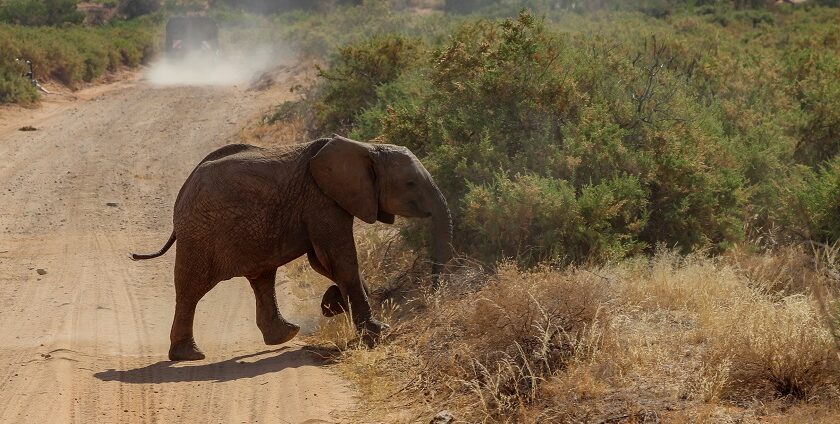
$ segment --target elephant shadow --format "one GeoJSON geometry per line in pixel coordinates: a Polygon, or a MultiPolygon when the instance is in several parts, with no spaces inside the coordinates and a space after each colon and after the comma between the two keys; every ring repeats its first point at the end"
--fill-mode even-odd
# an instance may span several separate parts
{"type": "Polygon", "coordinates": [[[102,381],[115,381],[134,384],[149,384],[198,381],[223,382],[246,378],[251,378],[270,373],[278,372],[290,368],[296,368],[304,366],[316,366],[324,362],[315,353],[302,349],[296,349],[285,347],[278,350],[268,350],[252,354],[244,355],[218,362],[194,365],[184,365],[180,362],[166,360],[138,368],[123,370],[110,369],[95,373],[94,377],[102,381]],[[279,354],[264,357],[252,362],[242,360],[263,355],[273,352],[279,352],[279,354]]]}

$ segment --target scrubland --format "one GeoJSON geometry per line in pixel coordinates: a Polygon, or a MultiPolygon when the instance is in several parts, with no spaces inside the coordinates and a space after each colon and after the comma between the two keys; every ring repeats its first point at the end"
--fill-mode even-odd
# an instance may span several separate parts
{"type": "MultiPolygon", "coordinates": [[[[380,315],[395,328],[375,350],[360,345],[350,321],[341,318],[323,319],[320,330],[308,339],[313,348],[334,361],[339,372],[355,382],[367,404],[355,414],[358,422],[425,422],[444,408],[464,422],[834,422],[839,418],[840,362],[836,330],[836,250],[817,252],[790,246],[760,253],[737,251],[714,257],[702,254],[685,255],[662,247],[650,255],[594,266],[538,266],[527,269],[506,260],[489,269],[463,259],[442,289],[432,291],[417,253],[399,248],[399,236],[376,227],[361,230],[359,240],[364,274],[380,315]]],[[[312,270],[298,268],[292,278],[319,279],[312,270]]]]}
{"type": "MultiPolygon", "coordinates": [[[[368,141],[407,145],[425,163],[450,202],[459,257],[442,289],[434,291],[427,275],[424,226],[415,222],[399,222],[396,230],[378,227],[360,229],[359,242],[365,276],[380,314],[395,328],[377,349],[360,348],[346,319],[326,320],[311,340],[361,389],[368,404],[357,416],[363,422],[426,422],[443,408],[464,422],[833,422],[838,419],[838,319],[837,220],[840,215],[837,100],[838,70],[837,8],[809,4],[797,6],[750,2],[603,2],[599,8],[580,10],[534,2],[492,2],[470,14],[410,12],[369,13],[383,3],[368,3],[309,25],[327,32],[348,15],[357,29],[376,24],[377,31],[348,31],[321,61],[310,84],[295,88],[300,100],[283,103],[265,117],[261,133],[303,140],[335,132],[368,141]]],[[[294,272],[303,279],[310,271],[303,267],[294,272]]]]}

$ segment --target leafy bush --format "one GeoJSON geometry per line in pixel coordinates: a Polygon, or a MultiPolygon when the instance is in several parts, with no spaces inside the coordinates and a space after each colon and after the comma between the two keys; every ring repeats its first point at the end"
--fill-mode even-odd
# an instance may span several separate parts
{"type": "Polygon", "coordinates": [[[323,99],[317,112],[318,120],[317,125],[325,131],[334,132],[345,132],[355,125],[354,116],[377,102],[377,88],[395,80],[410,64],[418,59],[420,52],[419,41],[392,35],[375,37],[358,44],[345,46],[339,50],[333,66],[329,69],[319,68],[318,76],[329,81],[322,94],[323,99]]]}
{"type": "MultiPolygon", "coordinates": [[[[351,44],[339,48],[313,87],[303,91],[303,101],[283,105],[272,120],[304,116],[309,137],[344,131],[355,138],[406,145],[418,154],[448,198],[454,214],[456,248],[491,263],[502,257],[517,256],[524,264],[546,259],[565,261],[605,260],[645,250],[662,243],[686,252],[704,248],[718,253],[749,238],[787,241],[813,233],[791,217],[793,197],[786,189],[800,186],[800,163],[819,170],[840,152],[837,77],[840,42],[831,29],[837,18],[837,10],[769,7],[763,2],[710,2],[672,9],[668,20],[637,13],[611,12],[608,18],[571,13],[542,4],[543,21],[526,12],[505,21],[472,19],[452,27],[453,18],[439,17],[437,29],[412,40],[413,25],[394,30],[396,22],[426,22],[390,15],[377,29],[396,33],[368,38],[344,37],[351,44]],[[608,218],[591,218],[606,210],[619,214],[608,218]],[[727,26],[721,26],[716,17],[726,17],[727,26]]],[[[639,5],[604,3],[602,7],[641,10],[639,5]]],[[[499,6],[517,2],[491,2],[499,6]]]]}
{"type": "MultiPolygon", "coordinates": [[[[604,251],[628,253],[659,242],[678,245],[686,250],[709,245],[722,245],[740,239],[738,211],[744,199],[738,194],[742,181],[739,171],[716,166],[727,159],[727,147],[717,134],[703,134],[695,128],[706,116],[689,102],[691,94],[679,81],[683,72],[676,62],[666,57],[665,49],[656,45],[632,58],[610,55],[605,44],[560,36],[549,31],[527,13],[498,25],[487,22],[463,26],[431,59],[430,92],[408,108],[393,107],[382,119],[381,140],[407,146],[424,156],[439,185],[456,206],[454,216],[460,234],[457,246],[468,253],[481,252],[489,261],[499,257],[486,256],[500,248],[496,256],[528,252],[528,258],[541,259],[558,255],[578,261],[590,256],[604,258],[614,257],[604,251]],[[590,197],[588,216],[598,216],[604,208],[627,206],[623,220],[581,221],[583,228],[597,228],[606,241],[593,242],[594,236],[561,237],[536,221],[529,227],[514,227],[524,236],[508,235],[531,246],[482,246],[483,239],[469,234],[489,235],[493,230],[472,228],[480,222],[489,226],[488,215],[466,220],[468,204],[464,200],[471,186],[496,185],[482,201],[501,195],[498,174],[532,173],[557,182],[542,184],[538,196],[563,186],[566,196],[581,202],[593,193],[611,192],[605,205],[590,197]],[[617,181],[632,181],[633,189],[612,191],[604,187],[617,181]],[[532,232],[555,240],[532,240],[526,234],[532,232]],[[660,70],[667,60],[673,69],[660,70]],[[691,116],[697,124],[685,125],[691,116]]],[[[540,213],[548,217],[564,206],[559,200],[540,213]]]]}
{"type": "Polygon", "coordinates": [[[43,25],[56,25],[66,23],[80,23],[84,20],[84,15],[76,10],[78,0],[6,0],[0,3],[0,22],[22,25],[36,26],[43,25]]]}
{"type": "Polygon", "coordinates": [[[18,73],[8,70],[2,70],[0,73],[0,104],[15,102],[25,104],[33,103],[37,98],[37,93],[30,83],[18,73]]]}
{"type": "Polygon", "coordinates": [[[77,26],[59,28],[51,27],[29,27],[0,24],[0,103],[16,102],[30,103],[36,100],[37,96],[29,81],[22,77],[26,70],[16,58],[26,59],[32,61],[37,79],[41,81],[53,80],[73,88],[83,82],[91,82],[108,71],[115,71],[123,67],[135,67],[147,60],[154,54],[158,30],[153,20],[140,20],[93,28],[77,26]]]}
{"type": "Polygon", "coordinates": [[[483,259],[492,260],[499,257],[514,257],[528,263],[535,263],[547,256],[564,260],[605,260],[619,258],[638,251],[642,246],[635,238],[644,227],[646,216],[646,193],[637,179],[631,177],[619,178],[584,187],[578,195],[567,181],[530,175],[517,177],[512,181],[501,175],[490,185],[472,186],[464,198],[464,238],[470,241],[465,243],[474,247],[483,259]]]}
{"type": "Polygon", "coordinates": [[[795,154],[800,162],[813,166],[833,157],[840,152],[840,79],[836,78],[840,71],[840,62],[836,54],[837,50],[818,51],[810,46],[793,55],[788,74],[796,80],[795,93],[805,113],[805,118],[798,131],[803,135],[797,146],[795,154]]]}
{"type": "Polygon", "coordinates": [[[830,161],[815,171],[807,168],[799,168],[797,177],[791,179],[786,189],[786,200],[782,215],[785,226],[796,232],[801,238],[826,243],[833,243],[840,239],[840,156],[836,156],[830,161]]]}

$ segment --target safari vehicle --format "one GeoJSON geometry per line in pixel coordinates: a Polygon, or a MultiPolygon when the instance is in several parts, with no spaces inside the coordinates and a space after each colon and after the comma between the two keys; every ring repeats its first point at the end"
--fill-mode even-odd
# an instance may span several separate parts
{"type": "Polygon", "coordinates": [[[217,55],[219,48],[218,31],[218,27],[212,19],[206,16],[177,16],[169,19],[166,25],[166,40],[165,51],[168,58],[178,59],[184,57],[188,54],[195,52],[205,53],[211,55],[217,55]]]}

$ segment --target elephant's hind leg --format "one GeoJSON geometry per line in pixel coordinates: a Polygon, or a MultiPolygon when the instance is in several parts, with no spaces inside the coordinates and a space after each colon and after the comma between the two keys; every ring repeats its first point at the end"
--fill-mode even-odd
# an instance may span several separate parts
{"type": "MultiPolygon", "coordinates": [[[[199,301],[214,285],[209,279],[207,272],[199,272],[193,267],[184,266],[182,257],[176,257],[175,275],[176,307],[170,337],[171,344],[169,352],[169,359],[174,361],[191,360],[200,360],[205,358],[204,354],[196,345],[193,334],[193,326],[196,307],[199,301]]],[[[184,249],[181,245],[178,253],[184,249]]]]}
{"type": "Polygon", "coordinates": [[[293,338],[298,334],[300,327],[294,324],[287,322],[280,313],[277,304],[275,286],[276,268],[255,277],[247,277],[254,292],[256,300],[256,316],[257,324],[263,335],[264,341],[267,345],[275,345],[287,342],[293,338]]]}

